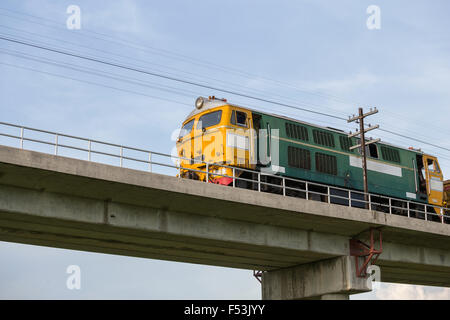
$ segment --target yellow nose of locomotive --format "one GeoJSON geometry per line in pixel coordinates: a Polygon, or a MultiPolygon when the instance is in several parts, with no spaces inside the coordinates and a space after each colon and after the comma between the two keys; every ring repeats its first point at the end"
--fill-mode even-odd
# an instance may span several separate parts
{"type": "Polygon", "coordinates": [[[211,182],[225,184],[231,183],[233,174],[232,169],[224,166],[231,166],[255,169],[250,160],[252,150],[252,139],[253,129],[250,110],[229,104],[225,99],[199,97],[195,103],[195,108],[183,123],[177,143],[177,151],[180,158],[180,176],[187,178],[205,181],[207,176],[211,182]]]}

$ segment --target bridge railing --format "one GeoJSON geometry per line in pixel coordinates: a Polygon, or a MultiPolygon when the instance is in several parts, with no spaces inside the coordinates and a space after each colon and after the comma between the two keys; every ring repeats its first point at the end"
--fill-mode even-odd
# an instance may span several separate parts
{"type": "Polygon", "coordinates": [[[408,217],[443,223],[450,223],[450,213],[443,207],[412,201],[398,199],[385,196],[332,186],[308,181],[291,178],[267,172],[262,172],[239,167],[230,166],[225,164],[211,163],[138,148],[44,130],[2,122],[0,122],[0,128],[12,128],[17,132],[5,132],[6,130],[0,130],[0,136],[16,140],[19,148],[61,155],[61,150],[71,150],[81,152],[85,155],[85,160],[104,163],[122,167],[133,167],[126,165],[125,161],[143,164],[145,166],[138,169],[154,173],[154,167],[175,169],[178,173],[186,171],[205,174],[206,178],[206,183],[210,183],[212,177],[226,177],[232,179],[231,186],[236,188],[244,186],[259,192],[268,192],[288,196],[296,197],[352,207],[364,208],[391,214],[403,215],[408,217]],[[232,176],[220,173],[214,172],[210,168],[231,168],[232,176]],[[200,168],[182,167],[183,160],[204,165],[200,168]],[[32,145],[26,145],[27,142],[50,147],[52,151],[42,149],[32,145]],[[93,160],[93,155],[106,156],[109,160],[97,161],[93,160]],[[33,134],[45,134],[47,139],[34,136],[33,134]],[[164,159],[163,161],[155,161],[154,156],[164,159]],[[242,177],[242,173],[247,173],[247,178],[242,177]],[[136,154],[133,156],[129,155],[130,152],[136,154]],[[113,158],[117,161],[109,161],[113,158]],[[248,178],[249,174],[253,178],[248,178]]]}

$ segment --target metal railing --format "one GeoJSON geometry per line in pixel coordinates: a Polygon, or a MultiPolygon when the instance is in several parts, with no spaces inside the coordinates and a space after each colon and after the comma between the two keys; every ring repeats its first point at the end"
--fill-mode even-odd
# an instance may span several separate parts
{"type": "Polygon", "coordinates": [[[232,179],[232,187],[237,188],[244,183],[253,190],[260,192],[268,192],[275,193],[285,196],[299,197],[309,200],[313,200],[353,207],[365,208],[390,214],[398,214],[413,218],[435,221],[442,223],[450,223],[450,213],[446,208],[414,201],[405,200],[348,189],[302,180],[277,175],[224,164],[213,163],[137,148],[54,132],[32,128],[4,122],[0,122],[0,128],[14,128],[20,130],[18,135],[7,133],[0,131],[0,136],[18,140],[21,149],[40,151],[35,148],[25,147],[25,141],[53,147],[53,155],[60,155],[61,150],[74,150],[86,153],[86,160],[93,161],[93,155],[106,156],[118,160],[117,166],[124,167],[126,161],[145,164],[147,172],[154,172],[154,166],[175,169],[179,173],[186,171],[206,174],[206,183],[210,183],[210,177],[226,177],[232,179]],[[205,165],[205,170],[189,168],[181,166],[182,160],[205,165]],[[232,169],[232,176],[211,171],[211,167],[232,169]],[[45,140],[29,137],[27,134],[37,133],[49,135],[50,140],[45,140]],[[84,143],[84,147],[61,142],[62,137],[84,143]],[[107,152],[95,148],[95,146],[111,147],[116,149],[117,153],[107,152]],[[127,156],[126,153],[131,151],[143,154],[142,158],[127,156]],[[154,161],[155,156],[163,157],[170,162],[162,162],[154,161]],[[251,179],[242,177],[243,172],[252,175],[251,179]],[[435,209],[443,214],[436,214],[435,209]]]}

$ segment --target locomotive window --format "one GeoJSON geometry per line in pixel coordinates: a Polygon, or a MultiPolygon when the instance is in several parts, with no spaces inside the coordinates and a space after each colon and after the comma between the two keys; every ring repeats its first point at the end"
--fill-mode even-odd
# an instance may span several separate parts
{"type": "Polygon", "coordinates": [[[378,152],[377,148],[375,144],[372,144],[368,145],[368,152],[369,150],[368,154],[370,155],[370,157],[374,158],[378,158],[378,152]]]}
{"type": "Polygon", "coordinates": [[[233,110],[232,113],[231,120],[231,124],[237,125],[240,126],[247,127],[246,120],[247,116],[245,112],[237,111],[233,110]]]}
{"type": "Polygon", "coordinates": [[[180,131],[179,138],[183,137],[191,132],[192,128],[193,128],[194,122],[195,119],[192,119],[192,120],[184,124],[180,131]]]}
{"type": "Polygon", "coordinates": [[[218,110],[213,112],[202,115],[198,120],[197,129],[200,129],[210,127],[218,124],[221,120],[222,110],[218,110]]]}
{"type": "Polygon", "coordinates": [[[429,172],[434,172],[438,173],[440,172],[439,167],[438,167],[436,162],[432,159],[428,159],[427,161],[428,169],[429,172]]]}
{"type": "Polygon", "coordinates": [[[434,163],[432,159],[428,159],[427,161],[428,169],[429,172],[434,172],[434,163]]]}
{"type": "Polygon", "coordinates": [[[438,164],[437,161],[434,161],[435,165],[435,169],[437,173],[440,173],[441,172],[438,164]]]}

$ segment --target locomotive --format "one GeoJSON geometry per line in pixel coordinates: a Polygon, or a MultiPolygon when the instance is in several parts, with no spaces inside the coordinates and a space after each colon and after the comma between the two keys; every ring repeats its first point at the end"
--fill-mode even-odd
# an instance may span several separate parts
{"type": "MultiPolygon", "coordinates": [[[[359,144],[359,138],[353,137],[349,138],[347,133],[338,129],[320,126],[280,115],[267,113],[232,104],[225,99],[218,99],[214,97],[199,97],[195,103],[195,108],[184,121],[176,145],[180,161],[180,177],[227,185],[234,185],[238,187],[276,193],[282,193],[281,185],[284,183],[286,195],[347,205],[349,200],[344,200],[350,189],[352,202],[351,206],[364,207],[362,161],[361,150],[352,146],[359,144]],[[309,183],[310,198],[305,190],[305,180],[309,183]],[[325,188],[331,188],[329,192],[331,199],[327,199],[325,188]]],[[[441,208],[444,204],[444,188],[443,175],[437,158],[420,150],[403,148],[384,142],[378,142],[366,146],[368,188],[373,202],[380,204],[376,210],[404,214],[402,208],[411,207],[419,211],[428,212],[426,207],[439,215],[445,214],[441,208]]]]}

